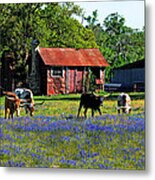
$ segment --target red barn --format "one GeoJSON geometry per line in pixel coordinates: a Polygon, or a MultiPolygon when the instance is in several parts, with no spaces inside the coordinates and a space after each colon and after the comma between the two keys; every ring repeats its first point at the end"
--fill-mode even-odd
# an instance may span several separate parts
{"type": "Polygon", "coordinates": [[[103,89],[104,81],[104,71],[108,64],[103,56],[99,50],[100,49],[85,49],[63,48],[38,48],[40,47],[32,49],[32,54],[31,61],[29,64],[29,69],[28,80],[29,86],[35,94],[46,95],[59,94],[76,93],[85,91],[85,83],[89,73],[90,68],[96,78],[96,83],[99,88],[103,89]]]}

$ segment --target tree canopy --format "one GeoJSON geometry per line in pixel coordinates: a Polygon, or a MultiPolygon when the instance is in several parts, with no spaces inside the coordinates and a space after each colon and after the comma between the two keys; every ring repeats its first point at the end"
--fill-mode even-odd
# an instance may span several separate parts
{"type": "Polygon", "coordinates": [[[107,80],[109,80],[110,74],[110,70],[121,65],[139,60],[144,58],[144,30],[142,31],[136,30],[129,27],[125,26],[125,18],[117,13],[112,13],[104,19],[102,26],[98,21],[98,13],[96,9],[89,17],[84,17],[84,20],[88,22],[85,28],[76,18],[75,20],[74,15],[82,17],[83,15],[83,10],[78,6],[73,3],[68,2],[66,3],[44,3],[0,4],[0,58],[2,59],[6,52],[10,53],[14,62],[12,65],[12,69],[16,72],[14,73],[16,81],[22,81],[26,76],[26,70],[25,66],[26,60],[31,48],[31,44],[32,40],[37,39],[40,41],[40,46],[45,47],[57,47],[86,48],[99,48],[103,55],[110,65],[106,74],[107,80]]]}
{"type": "Polygon", "coordinates": [[[144,59],[145,41],[144,34],[144,30],[141,31],[136,29],[136,30],[126,26],[125,23],[125,18],[117,13],[113,13],[107,16],[103,21],[103,25],[98,24],[98,17],[97,10],[95,10],[92,14],[92,16],[85,17],[85,21],[86,20],[88,25],[86,27],[94,32],[95,38],[96,38],[96,42],[105,58],[108,62],[110,66],[107,70],[106,76],[108,81],[110,77],[110,70],[125,64],[134,62],[139,60],[144,59]]]}
{"type": "Polygon", "coordinates": [[[11,64],[15,67],[12,68],[15,70],[14,77],[16,81],[22,81],[26,76],[26,69],[24,65],[26,61],[27,56],[31,48],[31,43],[33,39],[38,39],[40,42],[40,46],[45,47],[61,47],[84,48],[93,48],[98,46],[95,41],[95,37],[92,31],[82,26],[77,20],[72,17],[74,15],[80,16],[83,10],[78,6],[68,2],[66,3],[46,3],[8,4],[0,4],[0,58],[7,52],[11,53],[12,57],[15,62],[11,64]]]}

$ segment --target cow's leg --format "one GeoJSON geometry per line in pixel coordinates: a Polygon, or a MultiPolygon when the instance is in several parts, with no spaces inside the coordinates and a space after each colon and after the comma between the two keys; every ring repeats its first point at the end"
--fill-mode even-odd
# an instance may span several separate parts
{"type": "Polygon", "coordinates": [[[100,108],[98,108],[98,111],[101,117],[102,114],[100,108]]]}
{"type": "Polygon", "coordinates": [[[82,106],[82,104],[80,103],[78,111],[77,117],[79,117],[82,106]]]}
{"type": "Polygon", "coordinates": [[[13,119],[13,111],[11,114],[11,119],[13,119]]]}
{"type": "Polygon", "coordinates": [[[30,107],[30,115],[33,116],[34,114],[34,106],[30,107]]]}
{"type": "Polygon", "coordinates": [[[122,108],[122,113],[126,113],[126,108],[122,108]]]}
{"type": "Polygon", "coordinates": [[[5,119],[7,119],[7,108],[5,108],[5,119]]]}
{"type": "Polygon", "coordinates": [[[120,109],[118,109],[118,114],[120,114],[120,109]]]}
{"type": "MultiPolygon", "coordinates": [[[[19,117],[20,115],[20,109],[18,109],[20,108],[16,109],[16,116],[19,117]]],[[[12,114],[13,114],[13,113],[12,112],[12,114]]]]}
{"type": "Polygon", "coordinates": [[[92,117],[94,117],[94,109],[92,107],[92,117]]]}
{"type": "Polygon", "coordinates": [[[8,110],[7,105],[7,98],[5,96],[5,119],[7,119],[8,110]]]}
{"type": "Polygon", "coordinates": [[[13,120],[13,112],[10,108],[8,116],[9,120],[11,117],[13,120]]]}
{"type": "Polygon", "coordinates": [[[8,119],[12,118],[11,117],[11,110],[8,114],[8,119]]]}
{"type": "Polygon", "coordinates": [[[87,109],[89,108],[85,108],[84,115],[86,119],[87,116],[87,109]]]}
{"type": "Polygon", "coordinates": [[[9,114],[9,120],[10,118],[13,119],[13,115],[14,111],[10,109],[9,114]]]}
{"type": "Polygon", "coordinates": [[[24,108],[25,108],[25,113],[28,114],[28,106],[26,104],[24,108]]]}
{"type": "Polygon", "coordinates": [[[8,119],[9,118],[9,114],[8,110],[6,110],[5,115],[5,119],[8,119]]]}

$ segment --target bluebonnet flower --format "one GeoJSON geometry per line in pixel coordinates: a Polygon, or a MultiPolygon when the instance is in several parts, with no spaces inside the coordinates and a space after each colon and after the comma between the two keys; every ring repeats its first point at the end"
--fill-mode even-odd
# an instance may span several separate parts
{"type": "Polygon", "coordinates": [[[98,164],[98,165],[100,169],[104,169],[106,167],[102,164],[98,164]]]}
{"type": "Polygon", "coordinates": [[[7,141],[8,140],[12,140],[11,136],[8,134],[6,136],[7,141]]]}
{"type": "Polygon", "coordinates": [[[81,140],[80,139],[79,135],[77,135],[75,136],[77,140],[81,140]]]}
{"type": "Polygon", "coordinates": [[[67,164],[69,164],[75,166],[76,166],[76,160],[67,160],[67,162],[66,160],[67,164]]]}
{"type": "Polygon", "coordinates": [[[0,133],[0,138],[1,140],[4,136],[4,134],[2,133],[0,133]]]}
{"type": "Polygon", "coordinates": [[[80,143],[79,145],[78,143],[78,149],[82,148],[81,147],[80,143]]]}
{"type": "Polygon", "coordinates": [[[64,137],[63,138],[64,141],[70,142],[70,137],[66,136],[64,137]]]}
{"type": "Polygon", "coordinates": [[[5,163],[5,167],[25,167],[25,163],[23,162],[16,162],[12,160],[10,160],[5,163]]]}
{"type": "MultiPolygon", "coordinates": [[[[145,141],[143,135],[144,130],[145,126],[143,117],[130,116],[125,118],[122,116],[109,115],[105,115],[98,118],[91,118],[86,120],[80,121],[76,121],[75,118],[66,120],[61,117],[52,117],[38,116],[31,118],[29,117],[15,118],[13,122],[0,121],[0,123],[5,125],[3,131],[0,128],[0,137],[1,135],[5,138],[2,138],[3,144],[0,151],[1,154],[8,154],[8,156],[13,155],[17,160],[23,153],[28,157],[34,159],[37,163],[39,162],[42,164],[36,165],[33,164],[34,167],[46,167],[51,166],[51,162],[53,164],[58,163],[65,164],[65,167],[75,166],[80,167],[90,167],[88,168],[96,167],[104,169],[112,167],[112,162],[105,160],[103,164],[100,158],[102,153],[103,156],[102,147],[111,149],[114,145],[115,152],[113,155],[113,149],[111,156],[119,156],[121,153],[122,163],[124,163],[124,167],[126,167],[128,163],[126,165],[123,157],[125,154],[126,163],[129,159],[129,161],[139,168],[144,168],[144,159],[145,159],[143,150],[145,145],[145,141]],[[67,146],[69,141],[70,143],[72,152],[69,156],[64,153],[65,146],[67,146]],[[21,143],[19,147],[19,143],[26,140],[27,138],[28,140],[29,147],[25,146],[23,147],[21,143]],[[62,148],[59,150],[59,154],[51,150],[54,146],[56,150],[58,148],[62,148]],[[33,147],[31,147],[31,140],[35,140],[33,139],[36,138],[36,140],[33,147]],[[127,142],[123,150],[122,146],[125,144],[118,142],[127,142]],[[136,143],[129,147],[128,142],[136,143]],[[64,156],[59,162],[60,154],[64,156]],[[7,139],[9,140],[11,145],[7,145],[7,139]],[[136,151],[140,151],[140,152],[137,158],[136,151]],[[74,158],[78,158],[78,164],[77,162],[74,158]],[[18,133],[12,133],[12,129],[13,132],[17,131],[18,133]],[[62,144],[62,140],[66,142],[62,144]],[[101,162],[98,166],[97,162],[101,162]],[[38,132],[44,132],[40,134],[38,132]],[[98,146],[95,144],[101,144],[98,146]],[[23,133],[24,135],[19,134],[23,133]]],[[[11,166],[23,166],[25,165],[18,161],[10,161],[10,167],[11,166]]],[[[32,166],[31,161],[27,161],[26,166],[32,166]]],[[[2,166],[6,164],[6,162],[2,162],[2,166]]],[[[116,160],[118,158],[113,158],[116,160]]]]}
{"type": "Polygon", "coordinates": [[[91,154],[90,150],[89,149],[87,157],[90,158],[92,157],[91,154]]]}
{"type": "Polygon", "coordinates": [[[10,155],[10,150],[6,149],[1,149],[0,152],[0,154],[3,154],[10,155]]]}
{"type": "Polygon", "coordinates": [[[94,152],[93,154],[92,152],[92,157],[99,156],[99,152],[94,152]]]}
{"type": "Polygon", "coordinates": [[[86,153],[84,149],[81,149],[80,152],[81,157],[84,158],[86,155],[86,153]]]}
{"type": "Polygon", "coordinates": [[[51,164],[53,161],[54,160],[50,157],[48,157],[48,160],[51,164]]]}
{"type": "Polygon", "coordinates": [[[126,154],[125,156],[124,154],[124,160],[128,159],[127,158],[126,154]]]}
{"type": "Polygon", "coordinates": [[[65,156],[63,156],[60,161],[61,163],[65,163],[66,161],[64,157],[65,156]]]}
{"type": "Polygon", "coordinates": [[[84,165],[85,164],[87,163],[85,159],[81,159],[83,160],[81,161],[84,165]]]}
{"type": "Polygon", "coordinates": [[[74,126],[76,127],[73,127],[73,131],[77,133],[81,131],[80,130],[78,126],[74,126]]]}

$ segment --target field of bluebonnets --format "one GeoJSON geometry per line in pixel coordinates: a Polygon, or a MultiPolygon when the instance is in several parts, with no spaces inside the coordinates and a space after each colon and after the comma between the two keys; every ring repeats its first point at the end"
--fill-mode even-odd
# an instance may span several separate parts
{"type": "MultiPolygon", "coordinates": [[[[144,99],[132,100],[132,105],[134,109],[131,115],[118,115],[116,111],[116,99],[111,99],[105,100],[102,109],[103,116],[98,116],[97,111],[94,118],[91,118],[90,111],[86,119],[83,117],[77,119],[76,117],[79,101],[79,95],[74,98],[66,98],[55,99],[51,97],[47,98],[44,104],[40,106],[36,106],[35,112],[35,116],[31,117],[25,114],[24,110],[22,110],[22,116],[7,120],[2,117],[4,114],[4,98],[1,98],[1,104],[0,133],[0,141],[1,145],[0,150],[0,166],[15,167],[24,167],[61,168],[110,169],[120,169],[143,170],[145,167],[145,132],[144,109],[144,99]]],[[[36,100],[40,100],[42,99],[36,96],[36,100]]]]}

